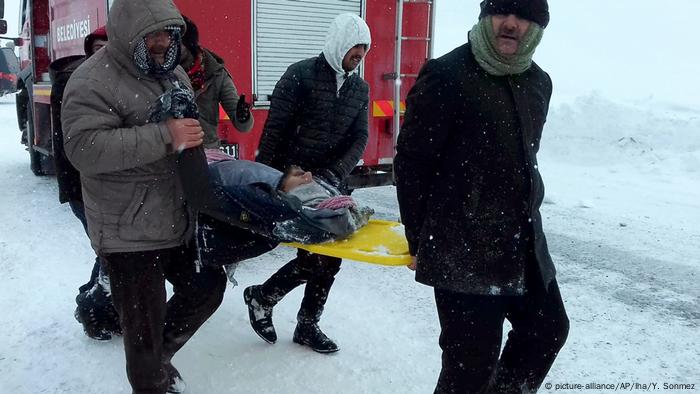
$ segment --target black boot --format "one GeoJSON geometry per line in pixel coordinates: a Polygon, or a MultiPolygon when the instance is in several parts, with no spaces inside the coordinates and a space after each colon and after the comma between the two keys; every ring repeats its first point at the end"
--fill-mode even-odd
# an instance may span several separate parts
{"type": "Polygon", "coordinates": [[[250,286],[244,290],[244,300],[248,307],[250,323],[254,331],[265,341],[273,345],[277,340],[277,335],[272,322],[272,315],[273,307],[262,300],[259,290],[259,286],[250,286]]]}
{"type": "Polygon", "coordinates": [[[169,362],[165,363],[163,367],[166,372],[168,376],[169,388],[168,386],[167,393],[170,394],[180,394],[185,392],[187,387],[186,383],[182,378],[177,369],[169,362]]]}
{"type": "Polygon", "coordinates": [[[110,340],[114,334],[120,335],[121,333],[119,318],[113,305],[110,294],[97,282],[89,289],[79,294],[76,298],[77,307],[75,311],[75,317],[78,322],[82,324],[85,334],[92,339],[101,340],[110,340]]]}
{"type": "Polygon", "coordinates": [[[315,351],[321,353],[333,353],[340,350],[337,344],[322,332],[317,323],[298,323],[294,332],[293,341],[298,344],[308,346],[315,351]]]}

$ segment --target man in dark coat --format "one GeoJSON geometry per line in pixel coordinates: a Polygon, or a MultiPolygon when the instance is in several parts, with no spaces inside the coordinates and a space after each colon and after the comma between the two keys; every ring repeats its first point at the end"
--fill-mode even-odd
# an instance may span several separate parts
{"type": "MultiPolygon", "coordinates": [[[[340,14],[331,25],[323,52],[318,56],[291,65],[277,84],[273,92],[269,114],[261,139],[256,160],[284,172],[290,166],[297,166],[309,171],[337,188],[357,164],[366,146],[368,135],[368,86],[355,71],[371,45],[370,31],[365,22],[355,14],[340,14]]],[[[278,339],[271,320],[273,306],[294,288],[306,283],[305,294],[297,317],[298,322],[293,339],[296,343],[309,346],[317,352],[328,353],[339,351],[338,346],[321,331],[318,324],[335,275],[340,269],[341,259],[313,254],[299,250],[296,258],[284,266],[263,284],[247,288],[244,293],[253,329],[265,341],[272,344],[278,339]]]]}
{"type": "Polygon", "coordinates": [[[469,43],[425,65],[407,99],[407,114],[399,137],[395,167],[400,209],[418,282],[434,287],[441,328],[442,368],[435,393],[473,393],[480,392],[513,393],[536,392],[568,335],[568,321],[555,277],[555,270],[548,251],[539,211],[544,192],[536,157],[552,91],[551,79],[531,59],[549,19],[547,0],[487,0],[482,2],[480,20],[469,33],[469,43]],[[500,357],[503,321],[507,318],[513,327],[500,357]]]}
{"type": "MultiPolygon", "coordinates": [[[[68,203],[73,213],[81,222],[87,234],[87,224],[81,189],[80,174],[70,162],[66,156],[63,146],[63,133],[61,125],[61,106],[66,85],[73,72],[88,58],[107,43],[107,32],[105,27],[100,27],[87,36],[84,41],[85,56],[70,56],[58,59],[50,64],[49,69],[52,82],[51,101],[52,127],[52,141],[54,153],[54,160],[59,191],[59,202],[68,203]]],[[[111,339],[113,333],[120,333],[118,317],[112,304],[108,278],[102,269],[96,256],[89,281],[80,287],[76,299],[77,307],[75,313],[75,317],[83,326],[84,331],[88,337],[99,340],[111,339]]]]}

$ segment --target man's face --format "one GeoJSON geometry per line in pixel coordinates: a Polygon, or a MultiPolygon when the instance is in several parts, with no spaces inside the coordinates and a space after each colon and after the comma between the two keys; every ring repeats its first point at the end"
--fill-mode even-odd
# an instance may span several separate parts
{"type": "Polygon", "coordinates": [[[171,37],[170,33],[164,30],[160,30],[153,32],[146,35],[145,40],[147,48],[151,56],[156,64],[161,65],[165,63],[165,55],[171,43],[171,37]]]}
{"type": "Polygon", "coordinates": [[[93,54],[103,47],[107,44],[107,41],[105,40],[100,39],[96,39],[92,42],[91,46],[91,50],[93,54]]]}
{"type": "Polygon", "coordinates": [[[365,45],[359,44],[349,50],[344,57],[342,65],[344,70],[347,72],[350,72],[357,68],[364,57],[366,53],[365,45]]]}
{"type": "Polygon", "coordinates": [[[299,186],[313,182],[312,173],[303,170],[299,168],[296,168],[291,170],[289,174],[286,176],[284,181],[282,185],[282,192],[288,192],[299,186]]]}
{"type": "Polygon", "coordinates": [[[496,38],[495,46],[500,55],[505,56],[510,56],[515,55],[520,45],[523,38],[528,30],[531,22],[525,19],[522,19],[515,15],[511,14],[507,15],[498,14],[492,16],[492,22],[494,31],[496,38]]]}

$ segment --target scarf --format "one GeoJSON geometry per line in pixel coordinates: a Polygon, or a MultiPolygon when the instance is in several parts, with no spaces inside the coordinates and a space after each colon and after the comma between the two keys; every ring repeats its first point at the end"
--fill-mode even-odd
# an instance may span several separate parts
{"type": "Polygon", "coordinates": [[[180,43],[181,45],[181,28],[178,26],[167,26],[164,30],[168,31],[171,37],[171,43],[165,55],[165,62],[161,65],[155,63],[147,47],[145,37],[138,41],[134,49],[133,58],[136,67],[144,73],[148,75],[152,75],[158,77],[164,77],[169,76],[178,65],[180,60],[181,52],[180,43]]]}
{"type": "Polygon", "coordinates": [[[192,67],[187,70],[187,73],[190,79],[193,88],[195,92],[199,92],[203,87],[205,83],[206,78],[203,59],[203,55],[201,52],[196,58],[192,67]]]}
{"type": "Polygon", "coordinates": [[[472,51],[479,65],[491,75],[499,76],[519,74],[530,68],[535,50],[542,38],[544,29],[535,23],[531,23],[530,26],[521,41],[518,49],[515,55],[507,57],[500,55],[495,47],[496,36],[493,30],[492,18],[489,16],[485,16],[475,25],[469,33],[469,39],[472,51]]]}

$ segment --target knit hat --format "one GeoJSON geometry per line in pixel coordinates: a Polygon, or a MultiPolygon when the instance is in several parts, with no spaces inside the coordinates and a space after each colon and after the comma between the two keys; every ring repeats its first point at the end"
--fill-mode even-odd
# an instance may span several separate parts
{"type": "Polygon", "coordinates": [[[499,14],[506,15],[513,14],[523,19],[528,20],[537,24],[544,28],[548,25],[550,18],[547,0],[483,0],[481,3],[481,12],[479,16],[480,20],[483,16],[499,14]]]}
{"type": "Polygon", "coordinates": [[[92,45],[95,40],[102,40],[107,41],[108,39],[106,27],[103,26],[98,28],[90,34],[85,37],[84,43],[84,47],[85,53],[88,57],[93,55],[92,49],[92,45]]]}

